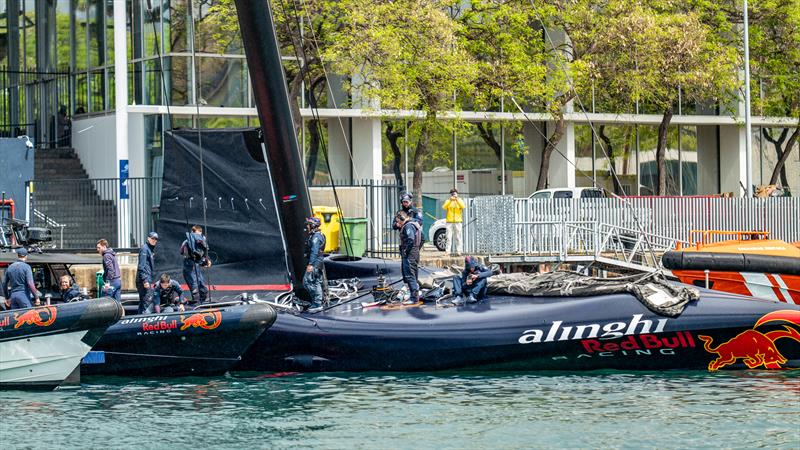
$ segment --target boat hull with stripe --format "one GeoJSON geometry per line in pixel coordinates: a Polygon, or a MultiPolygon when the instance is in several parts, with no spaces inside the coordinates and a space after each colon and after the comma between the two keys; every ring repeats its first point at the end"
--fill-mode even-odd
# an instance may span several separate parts
{"type": "Polygon", "coordinates": [[[76,370],[82,359],[98,341],[105,330],[121,316],[122,310],[116,302],[108,298],[96,300],[0,312],[0,388],[51,389],[79,383],[79,374],[76,370]]]}

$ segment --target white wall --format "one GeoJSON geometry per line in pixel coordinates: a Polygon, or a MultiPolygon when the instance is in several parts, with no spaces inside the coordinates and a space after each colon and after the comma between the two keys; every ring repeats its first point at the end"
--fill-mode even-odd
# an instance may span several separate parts
{"type": "MultiPolygon", "coordinates": [[[[116,129],[114,113],[107,115],[74,120],[72,127],[72,144],[89,178],[119,178],[119,169],[116,157],[115,147],[116,129]]],[[[129,177],[145,177],[144,124],[143,114],[130,113],[128,117],[129,169],[129,177]]]]}
{"type": "Polygon", "coordinates": [[[115,150],[116,146],[115,142],[116,134],[115,115],[91,117],[83,119],[77,119],[72,122],[72,144],[89,178],[113,178],[118,176],[118,170],[115,150]]]}

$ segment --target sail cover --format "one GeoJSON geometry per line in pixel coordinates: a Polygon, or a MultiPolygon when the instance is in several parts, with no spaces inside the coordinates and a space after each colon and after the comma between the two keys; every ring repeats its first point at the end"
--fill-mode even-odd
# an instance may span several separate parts
{"type": "Polygon", "coordinates": [[[165,132],[164,171],[159,216],[156,228],[160,236],[155,259],[157,276],[166,271],[172,278],[184,282],[180,247],[192,225],[202,225],[209,244],[212,267],[204,270],[211,297],[217,299],[238,294],[289,289],[286,257],[268,169],[264,161],[259,131],[255,129],[225,129],[203,130],[200,138],[197,130],[186,129],[165,132]],[[202,153],[198,141],[202,142],[202,153]]]}

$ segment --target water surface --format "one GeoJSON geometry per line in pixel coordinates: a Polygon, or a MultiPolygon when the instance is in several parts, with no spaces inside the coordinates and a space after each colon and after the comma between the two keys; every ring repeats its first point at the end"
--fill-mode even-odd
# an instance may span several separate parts
{"type": "Polygon", "coordinates": [[[0,391],[0,440],[5,448],[341,448],[345,449],[410,448],[767,448],[800,448],[800,372],[690,372],[648,373],[530,374],[299,374],[283,376],[228,376],[215,378],[143,379],[108,377],[84,378],[84,384],[77,390],[49,392],[0,391]]]}

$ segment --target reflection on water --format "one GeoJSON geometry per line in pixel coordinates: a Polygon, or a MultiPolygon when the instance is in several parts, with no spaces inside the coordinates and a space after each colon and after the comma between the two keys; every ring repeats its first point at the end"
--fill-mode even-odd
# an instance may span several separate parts
{"type": "Polygon", "coordinates": [[[88,378],[80,389],[54,392],[0,392],[0,440],[5,448],[125,447],[152,448],[287,448],[291,447],[346,448],[686,448],[695,447],[800,448],[800,377],[798,372],[727,372],[721,373],[675,372],[636,374],[608,373],[578,374],[334,374],[170,379],[88,378]]]}

